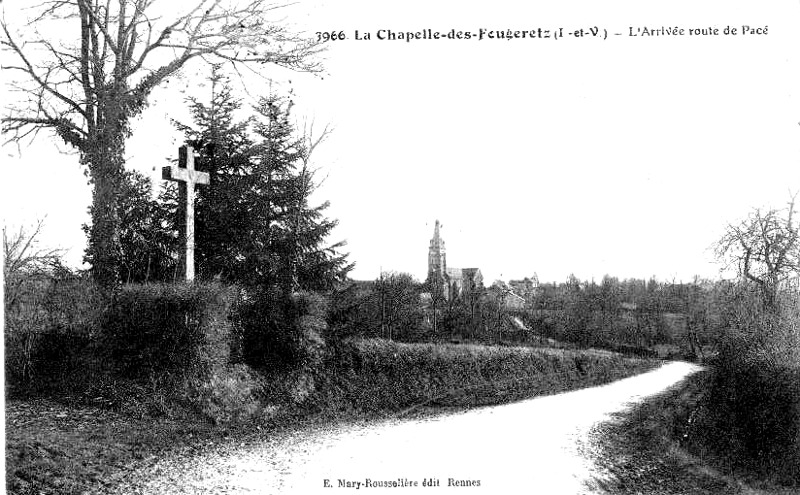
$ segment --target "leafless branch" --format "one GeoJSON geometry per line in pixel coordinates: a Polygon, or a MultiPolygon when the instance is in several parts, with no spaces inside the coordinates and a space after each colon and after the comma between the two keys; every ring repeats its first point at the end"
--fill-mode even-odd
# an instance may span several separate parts
{"type": "Polygon", "coordinates": [[[10,233],[4,224],[3,229],[4,275],[5,290],[6,294],[5,300],[6,308],[13,306],[19,291],[18,290],[24,279],[23,275],[36,275],[45,272],[53,263],[58,261],[63,254],[63,249],[54,249],[40,248],[38,244],[44,220],[40,218],[31,231],[21,226],[17,231],[10,233]]]}
{"type": "Polygon", "coordinates": [[[728,266],[736,266],[740,276],[758,285],[764,292],[768,301],[773,302],[777,292],[788,279],[800,272],[800,238],[794,220],[795,196],[792,196],[785,209],[756,209],[744,220],[738,224],[728,226],[725,233],[715,246],[717,258],[728,266]]]}
{"type": "Polygon", "coordinates": [[[27,124],[38,129],[50,127],[69,144],[75,145],[111,123],[108,118],[119,119],[124,125],[141,111],[152,90],[195,58],[211,62],[226,61],[243,66],[273,64],[295,70],[314,72],[320,70],[314,56],[322,49],[321,45],[290,33],[269,19],[280,6],[260,0],[240,2],[217,0],[197,0],[181,13],[166,21],[154,9],[155,0],[61,0],[42,2],[31,8],[39,11],[31,17],[37,23],[81,22],[76,42],[27,33],[14,35],[4,20],[1,44],[18,61],[7,66],[20,74],[14,81],[19,89],[27,82],[25,90],[38,96],[25,107],[10,108],[10,114],[3,119],[4,130],[16,132],[11,141],[29,133],[21,129],[27,124]],[[117,105],[123,111],[104,116],[105,105],[117,105]],[[33,47],[37,44],[44,48],[38,50],[33,47]]]}

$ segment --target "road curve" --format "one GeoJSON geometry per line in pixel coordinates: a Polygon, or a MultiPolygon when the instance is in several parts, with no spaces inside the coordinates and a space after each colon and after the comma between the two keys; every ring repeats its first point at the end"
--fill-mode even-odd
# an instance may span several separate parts
{"type": "Polygon", "coordinates": [[[511,494],[593,493],[586,482],[601,475],[591,460],[588,434],[593,426],[637,402],[666,389],[700,368],[694,365],[676,362],[666,364],[652,371],[606,385],[499,406],[421,420],[385,420],[362,426],[346,426],[306,431],[252,445],[220,448],[192,458],[165,458],[146,474],[146,481],[118,488],[125,493],[247,493],[262,494],[287,493],[341,495],[359,493],[418,494],[462,493],[511,494]],[[438,480],[438,486],[422,486],[427,480],[438,480]]]}

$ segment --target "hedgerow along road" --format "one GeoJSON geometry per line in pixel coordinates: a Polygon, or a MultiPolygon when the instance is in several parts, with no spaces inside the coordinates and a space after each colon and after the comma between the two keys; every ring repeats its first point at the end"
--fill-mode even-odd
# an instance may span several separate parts
{"type": "Polygon", "coordinates": [[[673,362],[646,373],[604,385],[515,403],[420,419],[387,419],[364,424],[304,429],[245,445],[223,445],[191,457],[169,456],[118,488],[123,492],[158,494],[190,493],[317,494],[337,495],[366,493],[417,494],[461,493],[466,494],[558,494],[593,493],[592,481],[605,476],[592,462],[590,432],[597,423],[612,420],[611,415],[623,411],[650,396],[665,390],[701,368],[687,363],[673,362]]]}

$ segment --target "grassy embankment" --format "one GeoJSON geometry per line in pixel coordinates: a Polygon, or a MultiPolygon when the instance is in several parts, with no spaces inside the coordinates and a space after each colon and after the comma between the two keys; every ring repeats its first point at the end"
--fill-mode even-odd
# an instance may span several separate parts
{"type": "Polygon", "coordinates": [[[724,425],[717,422],[709,394],[712,389],[713,370],[705,370],[687,378],[684,382],[620,415],[618,421],[602,425],[597,432],[597,462],[608,474],[597,482],[598,487],[613,495],[650,493],[655,494],[726,494],[787,495],[797,493],[800,485],[778,480],[775,475],[746,464],[733,450],[720,447],[727,442],[736,441],[724,425]]]}
{"type": "Polygon", "coordinates": [[[627,359],[609,352],[464,345],[406,344],[375,340],[345,342],[329,348],[323,369],[316,373],[316,388],[301,404],[284,404],[280,413],[226,426],[214,426],[200,420],[133,417],[122,412],[75,406],[45,400],[8,402],[6,411],[7,429],[7,486],[12,493],[54,493],[65,494],[101,491],[134,469],[145,467],[160,455],[175,449],[194,450],[220,441],[249,441],[306,423],[322,421],[344,421],[405,413],[420,406],[474,406],[495,404],[608,382],[643,371],[654,366],[656,362],[639,359],[627,359]]]}
{"type": "Polygon", "coordinates": [[[629,358],[608,351],[518,347],[485,346],[461,344],[405,344],[380,340],[359,340],[343,342],[335,351],[336,359],[328,362],[327,366],[332,372],[311,402],[320,404],[316,411],[339,414],[391,415],[426,406],[480,406],[497,404],[605,383],[652,368],[656,364],[652,360],[629,358]]]}

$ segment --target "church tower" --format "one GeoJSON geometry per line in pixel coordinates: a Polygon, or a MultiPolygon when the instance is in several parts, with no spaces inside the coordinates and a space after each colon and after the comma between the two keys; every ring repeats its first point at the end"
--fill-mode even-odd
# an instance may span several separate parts
{"type": "Polygon", "coordinates": [[[446,255],[445,244],[440,234],[440,223],[436,219],[433,237],[430,242],[428,257],[428,278],[430,279],[434,274],[441,279],[446,273],[446,255]]]}

